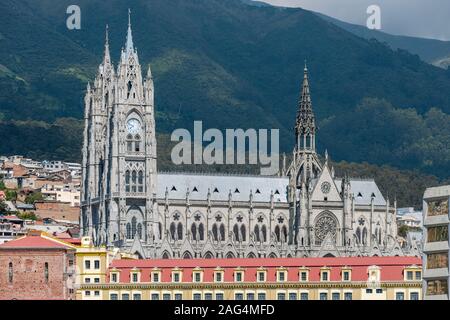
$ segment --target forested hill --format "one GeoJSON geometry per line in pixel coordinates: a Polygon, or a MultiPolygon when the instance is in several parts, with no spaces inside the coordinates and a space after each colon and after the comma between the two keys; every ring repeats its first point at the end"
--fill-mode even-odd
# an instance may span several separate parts
{"type": "Polygon", "coordinates": [[[280,128],[283,149],[288,151],[292,149],[294,124],[300,85],[303,75],[304,59],[308,61],[314,109],[319,123],[318,143],[321,153],[326,147],[335,160],[362,161],[431,173],[443,178],[450,176],[450,120],[450,73],[421,61],[419,57],[403,50],[395,51],[377,41],[363,39],[308,11],[267,6],[250,6],[237,0],[78,0],[82,15],[82,30],[68,30],[66,26],[66,8],[73,3],[69,0],[1,0],[0,8],[0,154],[20,153],[39,158],[80,159],[81,123],[84,89],[88,81],[93,79],[103,53],[105,24],[109,24],[111,52],[116,63],[125,40],[128,6],[132,11],[133,36],[142,65],[151,64],[156,88],[157,131],[165,134],[176,128],[191,128],[194,120],[203,120],[205,128],[280,128]]]}

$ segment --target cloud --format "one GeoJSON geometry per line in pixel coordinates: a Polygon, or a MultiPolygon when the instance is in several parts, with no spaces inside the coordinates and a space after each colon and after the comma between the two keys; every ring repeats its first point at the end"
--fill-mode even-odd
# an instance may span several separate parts
{"type": "Polygon", "coordinates": [[[366,12],[368,6],[376,4],[380,6],[381,10],[382,26],[382,31],[393,34],[414,36],[444,40],[450,40],[450,26],[449,22],[450,14],[450,1],[446,0],[337,0],[261,0],[273,5],[295,7],[301,7],[305,9],[316,11],[348,22],[365,25],[368,16],[366,12]]]}

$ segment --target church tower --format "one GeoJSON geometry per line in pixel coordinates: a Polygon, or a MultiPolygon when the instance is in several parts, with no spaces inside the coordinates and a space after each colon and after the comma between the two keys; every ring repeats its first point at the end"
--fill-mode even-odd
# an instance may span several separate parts
{"type": "Polygon", "coordinates": [[[322,170],[322,166],[316,152],[316,130],[315,117],[313,111],[310,90],[308,75],[308,69],[305,62],[304,74],[295,126],[295,146],[293,152],[293,160],[288,170],[289,182],[288,199],[290,206],[290,242],[301,246],[305,246],[309,245],[309,238],[310,224],[309,219],[310,205],[311,181],[317,177],[322,170]],[[302,239],[299,244],[297,239],[302,239]]]}
{"type": "Polygon", "coordinates": [[[143,79],[137,51],[133,43],[130,12],[125,46],[122,51],[116,74],[112,65],[109,51],[108,32],[106,38],[105,55],[92,89],[89,84],[85,100],[85,125],[83,155],[83,174],[81,226],[83,235],[91,235],[96,244],[105,244],[109,246],[131,247],[136,241],[142,246],[150,246],[153,238],[153,217],[156,188],[156,144],[154,110],[154,87],[150,66],[145,77],[143,79]]]}

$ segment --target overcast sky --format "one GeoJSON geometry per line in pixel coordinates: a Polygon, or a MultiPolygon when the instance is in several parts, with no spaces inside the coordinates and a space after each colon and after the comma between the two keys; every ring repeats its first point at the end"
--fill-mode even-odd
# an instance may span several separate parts
{"type": "Polygon", "coordinates": [[[365,25],[368,17],[366,11],[369,5],[379,5],[381,9],[381,13],[382,31],[393,34],[406,35],[438,39],[443,40],[450,40],[450,0],[260,0],[274,5],[294,7],[301,7],[305,9],[316,11],[348,22],[365,25]]]}

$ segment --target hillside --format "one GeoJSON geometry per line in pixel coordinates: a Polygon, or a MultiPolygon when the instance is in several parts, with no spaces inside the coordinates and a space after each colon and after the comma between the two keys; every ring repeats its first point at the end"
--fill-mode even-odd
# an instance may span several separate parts
{"type": "Polygon", "coordinates": [[[431,63],[437,63],[441,60],[450,57],[450,41],[445,41],[406,36],[393,35],[376,30],[371,30],[364,26],[348,23],[316,12],[317,15],[325,20],[330,22],[345,30],[365,39],[375,39],[383,43],[387,43],[393,50],[401,49],[409,51],[410,53],[419,55],[423,61],[431,63]]]}
{"type": "Polygon", "coordinates": [[[191,128],[194,120],[203,120],[205,128],[280,128],[283,151],[290,151],[293,143],[293,128],[305,58],[310,70],[314,109],[319,123],[318,143],[321,153],[326,147],[335,160],[360,161],[418,170],[445,178],[450,175],[450,156],[442,147],[450,144],[449,122],[439,121],[439,131],[429,117],[430,112],[442,113],[444,119],[450,112],[450,73],[423,62],[416,56],[404,51],[395,51],[380,42],[361,38],[305,10],[246,5],[238,0],[78,0],[82,13],[82,30],[71,31],[66,28],[66,7],[73,2],[66,0],[3,0],[0,4],[0,136],[0,154],[22,153],[39,158],[79,159],[80,122],[69,118],[82,119],[84,87],[93,78],[102,56],[105,24],[109,23],[111,51],[115,63],[124,42],[127,20],[127,8],[131,6],[134,38],[142,65],[151,64],[156,87],[157,131],[166,134],[178,127],[191,128]],[[377,118],[370,117],[374,109],[360,107],[367,98],[383,99],[390,106],[387,113],[377,113],[377,118]],[[408,132],[420,123],[422,135],[412,143],[408,132]],[[402,111],[419,120],[411,124],[400,121],[402,111]],[[383,133],[387,125],[390,134],[383,133]]]}

